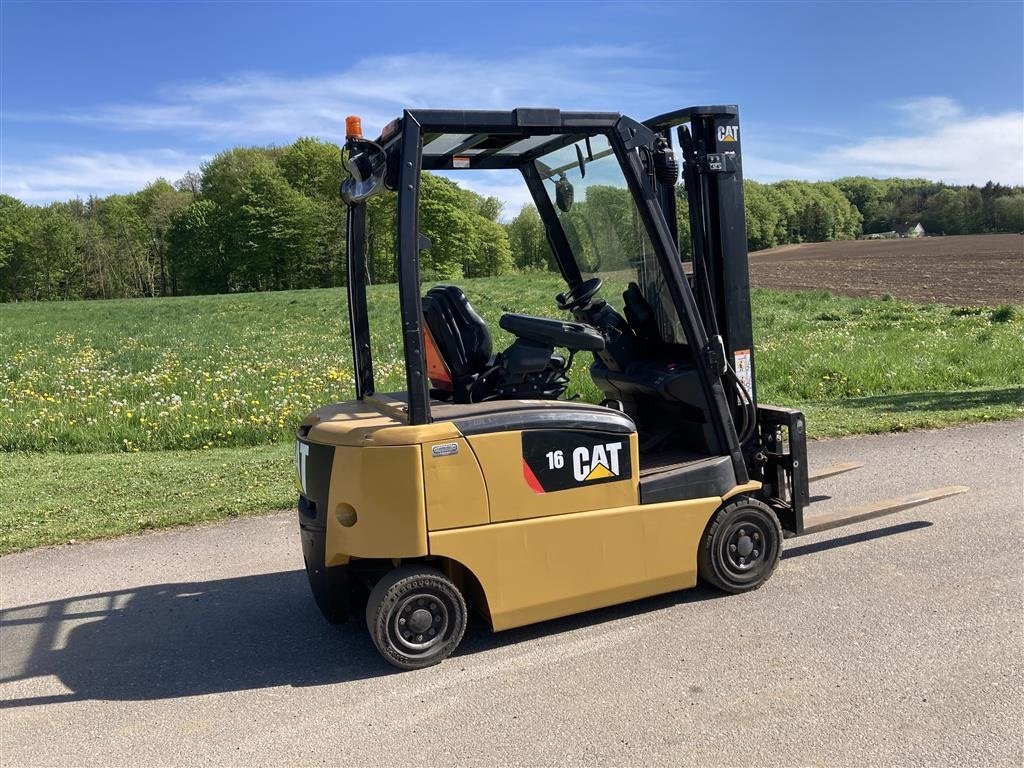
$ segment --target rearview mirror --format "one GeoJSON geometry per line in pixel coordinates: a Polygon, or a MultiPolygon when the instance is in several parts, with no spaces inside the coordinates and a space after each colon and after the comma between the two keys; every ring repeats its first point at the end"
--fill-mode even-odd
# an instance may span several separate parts
{"type": "Polygon", "coordinates": [[[360,139],[349,139],[342,153],[342,164],[349,176],[341,185],[341,196],[346,203],[360,202],[383,190],[386,171],[386,153],[377,143],[360,139]]]}
{"type": "Polygon", "coordinates": [[[564,174],[555,182],[555,198],[557,207],[564,212],[569,212],[572,206],[574,197],[574,188],[564,174]]]}

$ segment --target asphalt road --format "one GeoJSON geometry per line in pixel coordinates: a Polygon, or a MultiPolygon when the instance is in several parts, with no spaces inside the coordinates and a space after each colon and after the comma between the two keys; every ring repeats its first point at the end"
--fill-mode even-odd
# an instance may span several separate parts
{"type": "Polygon", "coordinates": [[[812,513],[942,485],[969,484],[972,492],[866,524],[789,542],[778,572],[763,589],[745,596],[722,597],[702,588],[495,635],[473,625],[456,657],[428,670],[398,674],[378,658],[361,624],[328,627],[313,606],[302,571],[295,520],[288,514],[14,555],[0,559],[0,761],[4,765],[308,764],[363,765],[451,764],[1012,765],[1024,763],[1024,489],[1024,421],[928,432],[816,442],[811,445],[811,467],[849,460],[868,464],[858,472],[822,481],[811,488],[822,498],[812,513]]]}

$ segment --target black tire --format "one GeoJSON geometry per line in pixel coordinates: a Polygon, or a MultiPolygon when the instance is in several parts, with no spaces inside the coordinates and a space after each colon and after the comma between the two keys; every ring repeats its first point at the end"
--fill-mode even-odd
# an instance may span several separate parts
{"type": "Polygon", "coordinates": [[[449,656],[460,643],[466,628],[467,612],[464,598],[452,582],[437,569],[422,565],[405,565],[397,568],[385,575],[371,591],[366,607],[366,621],[369,632],[377,649],[388,662],[402,669],[418,669],[436,664],[449,656]]]}
{"type": "Polygon", "coordinates": [[[728,593],[740,593],[755,590],[767,581],[774,571],[781,557],[782,533],[780,523],[771,508],[759,501],[748,498],[741,498],[720,508],[711,519],[700,543],[698,554],[698,573],[702,580],[728,593]]]}

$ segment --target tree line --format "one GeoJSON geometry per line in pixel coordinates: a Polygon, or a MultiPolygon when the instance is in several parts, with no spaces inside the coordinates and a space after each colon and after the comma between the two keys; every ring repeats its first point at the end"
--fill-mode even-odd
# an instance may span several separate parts
{"type": "MultiPolygon", "coordinates": [[[[231,148],[173,184],[161,178],[136,193],[34,206],[0,194],[0,301],[139,297],[339,286],[345,284],[345,214],[337,193],[343,175],[338,145],[306,137],[284,147],[231,148]]],[[[850,177],[831,182],[782,181],[772,184],[744,181],[748,243],[751,251],[788,243],[846,239],[920,222],[931,235],[1024,231],[1024,188],[988,183],[984,187],[947,185],[921,180],[850,177]]],[[[495,275],[515,270],[553,269],[552,261],[540,217],[530,204],[508,222],[501,221],[502,201],[461,188],[445,177],[424,173],[421,192],[420,230],[432,243],[420,266],[425,280],[495,275]]],[[[369,278],[373,283],[394,281],[394,195],[371,198],[367,237],[369,278]]],[[[685,192],[678,187],[680,244],[688,257],[689,223],[685,192]]],[[[593,187],[589,190],[614,219],[622,196],[593,187]]],[[[578,209],[566,222],[593,227],[578,209]]]]}
{"type": "MultiPolygon", "coordinates": [[[[6,195],[0,195],[0,300],[103,299],[341,286],[345,282],[345,211],[338,192],[343,175],[338,145],[304,137],[285,147],[236,148],[223,152],[204,165],[200,173],[190,173],[173,184],[161,178],[136,193],[32,206],[6,195]]],[[[426,252],[422,270],[427,280],[507,273],[513,266],[507,231],[499,221],[502,202],[462,188],[445,178],[425,173],[421,193],[421,231],[437,245],[426,252]]],[[[394,194],[371,198],[368,237],[370,279],[376,282],[394,281],[394,194]]]]}
{"type": "MultiPolygon", "coordinates": [[[[786,244],[851,239],[867,234],[888,232],[921,223],[929,235],[975,234],[1024,231],[1024,187],[1010,187],[990,182],[983,186],[952,186],[920,179],[846,177],[833,182],[782,181],[769,184],[744,179],[746,230],[749,250],[754,251],[786,244]]],[[[553,268],[540,217],[535,208],[530,204],[507,224],[515,267],[521,269],[544,269],[553,268]]],[[[680,251],[685,260],[691,256],[689,213],[685,191],[681,185],[677,190],[677,221],[680,251]]],[[[567,219],[577,215],[577,202],[567,219]]]]}

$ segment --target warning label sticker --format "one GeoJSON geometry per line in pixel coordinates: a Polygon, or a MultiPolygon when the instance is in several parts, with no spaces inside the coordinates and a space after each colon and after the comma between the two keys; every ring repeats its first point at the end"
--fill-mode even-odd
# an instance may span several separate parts
{"type": "Polygon", "coordinates": [[[753,384],[751,358],[751,350],[737,350],[734,354],[734,367],[738,378],[744,385],[749,393],[753,390],[753,384]]]}
{"type": "Polygon", "coordinates": [[[470,157],[466,156],[456,156],[452,158],[453,168],[460,169],[466,169],[470,168],[470,157]]]}

